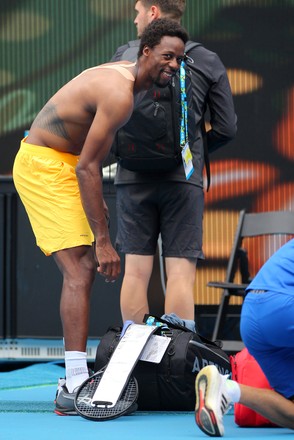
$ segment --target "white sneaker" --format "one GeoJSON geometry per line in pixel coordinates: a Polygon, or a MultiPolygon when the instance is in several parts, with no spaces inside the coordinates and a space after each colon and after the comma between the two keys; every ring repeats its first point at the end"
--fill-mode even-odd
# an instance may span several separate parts
{"type": "Polygon", "coordinates": [[[226,390],[225,385],[228,375],[224,376],[220,374],[216,366],[212,365],[209,365],[200,370],[196,378],[195,388],[196,394],[195,419],[197,425],[207,435],[215,437],[219,437],[224,435],[223,416],[229,409],[231,402],[226,390]]]}

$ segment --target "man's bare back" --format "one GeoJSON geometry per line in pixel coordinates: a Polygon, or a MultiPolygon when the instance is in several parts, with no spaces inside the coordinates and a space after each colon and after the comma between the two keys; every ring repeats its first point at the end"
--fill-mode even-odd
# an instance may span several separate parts
{"type": "Polygon", "coordinates": [[[117,116],[122,126],[127,120],[133,109],[133,92],[137,68],[135,63],[125,62],[121,63],[108,63],[85,70],[65,85],[52,97],[38,114],[31,127],[27,142],[36,145],[50,147],[54,149],[76,155],[80,154],[91,126],[95,117],[99,120],[99,114],[103,115],[106,111],[112,119],[117,116]]]}

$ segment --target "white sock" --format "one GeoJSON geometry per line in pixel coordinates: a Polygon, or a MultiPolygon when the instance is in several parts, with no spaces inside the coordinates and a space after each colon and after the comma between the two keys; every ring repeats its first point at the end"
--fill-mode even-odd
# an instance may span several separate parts
{"type": "Polygon", "coordinates": [[[235,381],[228,379],[227,379],[225,384],[227,392],[230,398],[232,403],[235,403],[239,402],[241,394],[241,392],[239,384],[235,381]]]}
{"type": "Polygon", "coordinates": [[[73,393],[74,389],[81,385],[89,376],[87,364],[87,352],[71,351],[65,351],[65,358],[66,380],[66,386],[69,393],[73,393]]]}

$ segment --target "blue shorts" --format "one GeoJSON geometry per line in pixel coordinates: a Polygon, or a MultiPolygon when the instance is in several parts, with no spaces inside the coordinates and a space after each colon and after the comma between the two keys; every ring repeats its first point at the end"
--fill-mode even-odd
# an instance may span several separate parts
{"type": "Polygon", "coordinates": [[[294,294],[288,294],[268,291],[263,293],[254,293],[249,291],[246,297],[242,308],[241,321],[241,335],[244,343],[251,355],[256,359],[263,371],[272,387],[279,393],[288,399],[294,397],[294,382],[293,378],[294,364],[294,294]]]}
{"type": "Polygon", "coordinates": [[[155,255],[159,233],[161,233],[163,257],[181,257],[191,259],[203,259],[202,244],[202,228],[204,201],[203,189],[186,183],[160,181],[160,182],[120,185],[116,186],[116,195],[118,230],[116,244],[118,250],[126,254],[147,255],[155,255]]]}

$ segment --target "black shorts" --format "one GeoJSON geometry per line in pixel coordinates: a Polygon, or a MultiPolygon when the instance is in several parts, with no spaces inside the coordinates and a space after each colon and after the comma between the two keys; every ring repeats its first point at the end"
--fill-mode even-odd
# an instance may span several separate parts
{"type": "Polygon", "coordinates": [[[203,259],[202,244],[202,227],[204,203],[203,189],[186,183],[172,182],[155,182],[153,183],[146,183],[123,185],[118,185],[116,202],[117,208],[118,230],[116,244],[118,251],[126,254],[149,255],[155,255],[159,233],[161,233],[163,256],[168,257],[181,257],[195,259],[203,259]]]}

